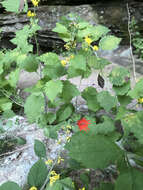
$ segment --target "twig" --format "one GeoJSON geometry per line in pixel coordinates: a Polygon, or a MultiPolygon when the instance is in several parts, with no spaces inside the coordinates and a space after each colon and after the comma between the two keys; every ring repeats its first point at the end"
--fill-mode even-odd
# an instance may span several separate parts
{"type": "Polygon", "coordinates": [[[132,35],[130,30],[131,18],[129,8],[128,2],[126,5],[127,9],[128,17],[128,30],[130,41],[130,53],[133,65],[133,72],[134,86],[136,82],[136,74],[135,61],[133,54],[132,45],[132,35]]]}
{"type": "Polygon", "coordinates": [[[26,149],[33,146],[34,145],[29,145],[24,147],[23,147],[10,152],[7,152],[0,155],[0,157],[1,157],[12,154],[16,152],[18,152],[26,149]]]}

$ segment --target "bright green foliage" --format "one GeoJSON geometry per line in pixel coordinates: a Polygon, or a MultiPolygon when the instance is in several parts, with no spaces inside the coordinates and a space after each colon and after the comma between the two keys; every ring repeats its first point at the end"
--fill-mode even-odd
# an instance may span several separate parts
{"type": "Polygon", "coordinates": [[[114,36],[110,35],[108,36],[106,36],[101,39],[99,43],[99,47],[103,50],[112,50],[117,48],[121,40],[121,38],[118,38],[114,36]]]}
{"type": "Polygon", "coordinates": [[[125,135],[125,136],[129,134],[129,133],[133,133],[134,135],[142,145],[143,143],[143,121],[142,117],[143,115],[143,111],[142,111],[135,113],[131,113],[127,115],[126,114],[123,120],[122,118],[122,124],[124,129],[125,135]]]}
{"type": "Polygon", "coordinates": [[[64,106],[63,104],[57,112],[57,118],[58,122],[64,121],[65,120],[71,116],[73,111],[74,111],[74,108],[72,104],[64,104],[64,106]]]}
{"type": "Polygon", "coordinates": [[[68,32],[67,28],[63,25],[59,23],[56,23],[56,26],[52,31],[59,33],[68,33],[68,32]]]}
{"type": "Polygon", "coordinates": [[[109,61],[103,58],[97,57],[95,55],[93,56],[89,56],[88,59],[88,64],[91,68],[96,69],[100,69],[100,70],[104,69],[105,66],[111,64],[109,61]]]}
{"type": "Polygon", "coordinates": [[[46,65],[43,70],[44,77],[45,76],[47,76],[51,79],[57,79],[62,76],[66,74],[66,72],[65,68],[62,68],[64,67],[60,64],[55,64],[53,65],[46,65]]]}
{"type": "Polygon", "coordinates": [[[76,96],[77,96],[81,93],[79,91],[74,84],[70,83],[67,79],[66,81],[63,81],[63,90],[61,96],[64,100],[66,102],[70,102],[72,99],[73,98],[76,96]]]}
{"type": "Polygon", "coordinates": [[[118,100],[122,106],[127,106],[130,102],[131,104],[131,100],[133,100],[128,96],[124,96],[126,95],[122,96],[118,96],[118,100]]]}
{"type": "Polygon", "coordinates": [[[60,62],[58,55],[55,53],[50,52],[48,53],[42,54],[38,59],[43,62],[44,62],[45,65],[54,65],[52,66],[59,64],[60,62]]]}
{"type": "Polygon", "coordinates": [[[115,190],[127,189],[130,190],[142,190],[143,184],[143,173],[138,170],[137,170],[133,168],[129,169],[128,169],[120,173],[119,177],[118,177],[116,182],[115,185],[115,190]]]}
{"type": "Polygon", "coordinates": [[[11,86],[16,88],[17,83],[19,79],[20,68],[19,70],[19,68],[17,69],[16,70],[11,72],[9,76],[9,83],[11,86]]]}
{"type": "Polygon", "coordinates": [[[12,105],[11,101],[7,98],[3,97],[1,98],[0,99],[0,110],[4,111],[7,110],[11,109],[12,105]]]}
{"type": "Polygon", "coordinates": [[[101,91],[103,92],[99,92],[97,95],[97,100],[101,107],[103,107],[108,113],[111,109],[112,108],[117,106],[117,98],[113,96],[112,97],[108,91],[101,91]]]}
{"type": "Polygon", "coordinates": [[[28,183],[30,186],[34,186],[38,188],[40,188],[43,184],[47,176],[48,172],[47,166],[46,166],[45,162],[41,159],[37,161],[31,168],[28,174],[28,183]]]}
{"type": "Polygon", "coordinates": [[[53,81],[55,80],[51,80],[45,84],[45,92],[51,102],[53,102],[57,96],[58,94],[62,92],[63,86],[62,82],[59,80],[53,81]]]}
{"type": "Polygon", "coordinates": [[[71,178],[68,177],[60,180],[58,180],[54,183],[53,184],[51,187],[49,184],[48,184],[45,190],[73,190],[74,184],[73,186],[71,178]]]}
{"type": "Polygon", "coordinates": [[[47,113],[46,118],[49,124],[52,124],[56,119],[56,113],[48,112],[48,115],[47,113]]]}
{"type": "Polygon", "coordinates": [[[82,93],[82,97],[86,100],[88,107],[88,109],[94,111],[95,113],[98,109],[99,111],[100,106],[97,100],[97,93],[96,89],[92,87],[89,87],[85,89],[84,90],[82,93]]]}
{"type": "Polygon", "coordinates": [[[22,190],[18,185],[17,183],[10,181],[8,181],[4,183],[0,186],[0,190],[22,190]]]}
{"type": "Polygon", "coordinates": [[[37,140],[35,140],[34,145],[34,150],[36,155],[40,158],[43,158],[41,157],[46,158],[46,150],[45,146],[41,141],[37,140]]]}
{"type": "Polygon", "coordinates": [[[120,86],[124,85],[127,81],[125,81],[129,79],[127,78],[130,78],[130,75],[128,70],[122,67],[117,67],[113,69],[109,76],[109,78],[112,84],[116,86],[120,86]]]}
{"type": "Polygon", "coordinates": [[[26,100],[26,102],[24,106],[24,111],[29,121],[29,122],[33,123],[31,122],[35,122],[40,115],[44,110],[44,98],[42,93],[34,93],[30,95],[26,100]]]}
{"type": "Polygon", "coordinates": [[[79,69],[85,71],[86,69],[86,58],[82,55],[75,55],[73,59],[70,60],[70,64],[72,68],[73,67],[75,69],[79,69]]]}
{"type": "Polygon", "coordinates": [[[92,35],[94,34],[93,39],[95,41],[100,40],[98,39],[105,35],[110,31],[107,27],[100,25],[98,25],[94,27],[92,35]]]}
{"type": "Polygon", "coordinates": [[[132,98],[136,98],[137,99],[141,97],[143,97],[143,78],[141,78],[136,84],[134,88],[135,89],[133,89],[128,92],[128,95],[132,98]]]}
{"type": "Polygon", "coordinates": [[[92,169],[102,168],[102,169],[114,163],[121,158],[122,154],[122,152],[117,145],[112,142],[106,137],[102,135],[95,135],[91,133],[83,133],[79,132],[72,136],[72,137],[70,142],[66,145],[66,150],[67,148],[69,152],[69,156],[77,161],[82,163],[86,168],[94,168],[92,169]]]}
{"type": "Polygon", "coordinates": [[[127,94],[127,93],[130,89],[130,82],[125,83],[124,85],[120,86],[113,86],[113,90],[115,91],[116,95],[117,95],[120,96],[118,95],[122,96],[126,94],[127,94]]]}
{"type": "Polygon", "coordinates": [[[20,1],[18,0],[6,0],[3,2],[0,3],[4,6],[3,7],[7,8],[6,9],[6,11],[10,12],[14,12],[18,13],[20,11],[18,11],[20,3],[20,1]]]}

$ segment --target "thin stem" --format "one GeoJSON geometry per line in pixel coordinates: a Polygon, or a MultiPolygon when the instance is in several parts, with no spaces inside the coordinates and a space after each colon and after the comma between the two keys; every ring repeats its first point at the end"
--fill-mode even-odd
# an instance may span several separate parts
{"type": "Polygon", "coordinates": [[[126,5],[127,9],[128,17],[128,30],[130,41],[130,53],[133,65],[133,72],[134,86],[136,82],[136,74],[135,61],[133,54],[132,45],[132,35],[130,30],[131,18],[129,8],[128,2],[126,5]]]}
{"type": "Polygon", "coordinates": [[[45,187],[49,180],[50,174],[54,167],[57,162],[58,158],[60,154],[60,151],[59,153],[53,164],[50,169],[46,179],[44,183],[40,189],[40,190],[44,190],[45,187]]]}
{"type": "MultiPolygon", "coordinates": [[[[78,95],[76,98],[76,110],[77,112],[78,100],[78,95]]],[[[80,91],[80,89],[82,80],[82,76],[80,79],[79,86],[78,87],[80,91]]]]}

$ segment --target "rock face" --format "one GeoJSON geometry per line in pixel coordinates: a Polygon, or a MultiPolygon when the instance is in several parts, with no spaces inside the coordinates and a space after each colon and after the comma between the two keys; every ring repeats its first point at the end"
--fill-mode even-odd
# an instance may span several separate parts
{"type": "MultiPolygon", "coordinates": [[[[46,50],[52,48],[63,45],[63,43],[58,37],[55,33],[51,32],[52,28],[54,27],[56,22],[59,20],[62,15],[65,15],[73,11],[92,23],[99,23],[108,26],[115,35],[123,38],[122,43],[127,44],[129,43],[127,27],[128,18],[127,13],[126,4],[127,0],[120,1],[116,1],[112,0],[106,1],[81,0],[77,1],[72,0],[61,0],[63,1],[55,0],[51,1],[45,0],[41,0],[40,4],[36,11],[37,11],[37,15],[39,20],[39,24],[42,28],[42,30],[38,32],[38,40],[41,48],[46,49],[46,50]]],[[[18,29],[20,29],[29,22],[29,18],[27,18],[26,14],[20,13],[22,14],[17,15],[10,13],[5,12],[1,6],[0,23],[0,27],[3,31],[2,34],[2,38],[0,42],[0,47],[11,48],[15,47],[8,41],[14,36],[14,32],[18,29]]],[[[131,15],[135,16],[136,20],[138,21],[140,33],[143,31],[142,22],[143,24],[142,14],[143,16],[143,1],[138,1],[132,0],[128,1],[131,15]]],[[[30,2],[28,7],[33,10],[33,8],[30,2]]]]}

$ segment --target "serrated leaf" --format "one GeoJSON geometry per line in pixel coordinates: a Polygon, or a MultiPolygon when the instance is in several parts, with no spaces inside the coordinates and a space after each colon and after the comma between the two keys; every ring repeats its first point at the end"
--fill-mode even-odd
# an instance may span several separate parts
{"type": "Polygon", "coordinates": [[[26,115],[30,123],[35,122],[40,115],[44,110],[44,98],[42,93],[34,93],[30,95],[26,100],[26,102],[24,106],[24,112],[26,115]]]}
{"type": "Polygon", "coordinates": [[[6,9],[6,11],[10,12],[14,12],[18,13],[20,11],[18,11],[20,3],[20,1],[18,0],[6,0],[3,2],[0,3],[4,6],[3,7],[7,8],[6,9]]]}
{"type": "Polygon", "coordinates": [[[51,124],[56,120],[56,114],[51,112],[49,112],[46,117],[46,118],[50,125],[51,124]]]}
{"type": "Polygon", "coordinates": [[[20,57],[18,57],[17,61],[19,64],[19,66],[20,68],[25,70],[29,72],[36,72],[38,68],[38,62],[36,58],[36,56],[32,55],[26,56],[28,55],[22,54],[24,55],[20,55],[20,57]]]}
{"type": "Polygon", "coordinates": [[[98,25],[94,27],[93,31],[94,37],[93,35],[93,40],[96,41],[101,37],[104,35],[105,35],[110,31],[107,27],[100,25],[98,25]]]}
{"type": "Polygon", "coordinates": [[[101,58],[94,56],[89,56],[88,59],[88,65],[92,68],[96,69],[100,69],[100,70],[104,69],[105,66],[111,64],[109,61],[103,58],[101,58]]]}
{"type": "Polygon", "coordinates": [[[113,96],[112,97],[108,91],[102,91],[103,92],[99,92],[97,95],[97,100],[101,107],[103,107],[108,113],[112,108],[117,106],[117,98],[113,96]]]}
{"type": "Polygon", "coordinates": [[[63,90],[61,96],[64,100],[66,102],[70,102],[72,99],[73,98],[76,96],[77,96],[81,93],[79,91],[74,84],[70,83],[70,81],[66,80],[67,81],[63,81],[63,90]]]}
{"type": "Polygon", "coordinates": [[[121,40],[121,38],[118,38],[114,36],[110,35],[104,37],[100,40],[99,45],[99,47],[103,50],[112,50],[117,48],[121,40]]]}
{"type": "Polygon", "coordinates": [[[84,90],[82,93],[82,97],[86,100],[88,107],[88,109],[93,111],[96,112],[99,108],[100,110],[100,106],[97,100],[97,93],[96,89],[92,87],[89,87],[85,89],[84,90]]]}
{"type": "Polygon", "coordinates": [[[57,96],[58,94],[62,92],[63,86],[62,82],[60,80],[56,80],[56,81],[51,80],[47,82],[45,86],[45,92],[51,102],[53,102],[57,96]]]}
{"type": "Polygon", "coordinates": [[[46,158],[46,150],[45,146],[41,141],[37,140],[35,140],[34,145],[34,150],[36,155],[40,158],[46,158]]]}
{"type": "Polygon", "coordinates": [[[124,96],[126,95],[122,96],[118,96],[118,100],[122,106],[127,106],[130,102],[131,104],[131,100],[133,100],[128,96],[124,96]]]}
{"type": "Polygon", "coordinates": [[[134,88],[128,92],[128,95],[132,98],[136,98],[137,99],[141,97],[143,97],[143,78],[141,78],[136,84],[134,88]]]}
{"type": "Polygon", "coordinates": [[[51,79],[56,79],[60,77],[61,77],[66,74],[66,70],[67,69],[63,68],[64,67],[60,64],[56,65],[46,65],[43,70],[44,77],[45,76],[47,76],[51,79]]]}
{"type": "Polygon", "coordinates": [[[0,110],[5,111],[11,109],[12,105],[12,102],[7,98],[4,97],[0,98],[0,110]]]}
{"type": "Polygon", "coordinates": [[[4,183],[0,186],[0,190],[22,190],[17,183],[10,181],[8,181],[4,183]]]}
{"type": "Polygon", "coordinates": [[[83,133],[79,132],[77,133],[71,137],[71,141],[67,144],[66,144],[65,148],[68,149],[70,157],[81,163],[87,168],[91,168],[95,169],[100,168],[102,169],[114,163],[121,158],[122,154],[122,152],[118,146],[114,143],[110,141],[107,137],[100,135],[95,135],[91,133],[83,133]]]}
{"type": "Polygon", "coordinates": [[[86,57],[82,55],[78,54],[79,55],[75,55],[73,59],[70,60],[70,66],[74,68],[75,69],[79,69],[85,71],[86,71],[86,57]]]}
{"type": "Polygon", "coordinates": [[[9,75],[9,81],[8,79],[10,86],[11,84],[11,86],[16,88],[18,80],[19,80],[20,69],[19,68],[17,69],[16,70],[11,72],[9,75]]]}
{"type": "Polygon", "coordinates": [[[58,122],[64,121],[65,120],[70,117],[73,112],[74,108],[72,104],[64,104],[64,106],[63,104],[57,112],[57,118],[58,122]]]}
{"type": "Polygon", "coordinates": [[[126,94],[127,94],[127,93],[130,89],[131,88],[130,83],[130,82],[126,83],[124,85],[120,86],[113,86],[113,90],[114,90],[117,96],[120,96],[118,95],[122,96],[126,94]]]}
{"type": "Polygon", "coordinates": [[[53,32],[62,33],[68,33],[68,32],[67,28],[63,25],[59,23],[56,23],[56,27],[52,30],[53,32]]]}
{"type": "Polygon", "coordinates": [[[78,28],[81,29],[82,29],[86,28],[91,25],[87,22],[82,21],[84,22],[79,22],[78,24],[78,28]]]}
{"type": "Polygon", "coordinates": [[[43,184],[47,176],[48,172],[47,166],[46,165],[44,161],[40,159],[40,160],[37,161],[31,168],[28,174],[28,183],[30,186],[34,186],[40,189],[40,188],[43,184]]]}
{"type": "Polygon", "coordinates": [[[42,54],[38,59],[43,62],[44,62],[45,65],[54,65],[52,66],[59,64],[60,64],[60,60],[58,55],[55,53],[50,52],[48,53],[42,54]]]}
{"type": "Polygon", "coordinates": [[[109,78],[112,84],[116,86],[121,86],[125,84],[126,83],[127,83],[129,82],[125,79],[130,78],[130,74],[128,70],[125,68],[121,67],[117,67],[115,68],[111,71],[111,72],[109,76],[109,78]]]}
{"type": "Polygon", "coordinates": [[[120,173],[120,174],[115,183],[115,190],[118,190],[125,189],[125,188],[129,190],[142,190],[143,184],[143,173],[140,171],[133,168],[131,168],[125,171],[121,172],[120,173]]]}
{"type": "Polygon", "coordinates": [[[134,113],[130,113],[125,115],[123,119],[120,121],[122,121],[122,125],[124,130],[124,135],[127,136],[130,134],[128,133],[133,133],[134,135],[137,139],[139,143],[143,144],[143,124],[142,126],[143,120],[143,111],[139,111],[141,112],[134,113]]]}

